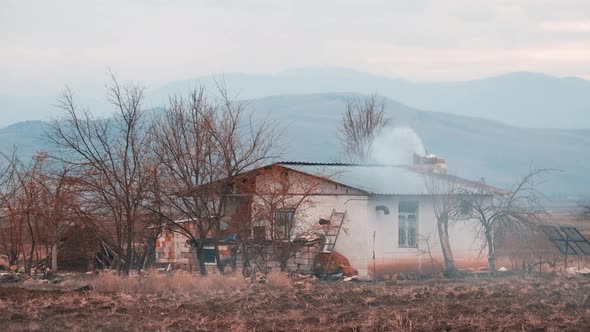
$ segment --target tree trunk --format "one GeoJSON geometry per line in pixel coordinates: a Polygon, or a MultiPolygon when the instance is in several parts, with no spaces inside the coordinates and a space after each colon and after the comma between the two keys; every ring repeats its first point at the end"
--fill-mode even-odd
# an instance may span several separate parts
{"type": "Polygon", "coordinates": [[[150,237],[147,241],[146,247],[143,255],[142,264],[141,264],[139,269],[145,269],[153,265],[155,254],[155,242],[157,241],[157,237],[150,237]]]}
{"type": "Polygon", "coordinates": [[[192,240],[191,243],[191,248],[193,252],[194,257],[198,267],[199,267],[199,271],[202,276],[206,276],[207,272],[203,254],[204,241],[202,240],[197,243],[195,242],[197,241],[192,240]]]}
{"type": "Polygon", "coordinates": [[[488,250],[488,261],[489,269],[491,274],[495,274],[496,273],[495,260],[494,239],[493,232],[490,228],[490,230],[485,230],[485,234],[488,250]]]}
{"type": "Polygon", "coordinates": [[[279,260],[281,272],[287,272],[288,268],[288,262],[290,258],[291,252],[291,248],[290,241],[289,243],[285,245],[281,244],[277,247],[274,249],[278,248],[279,252],[278,260],[279,260]]]}
{"type": "Polygon", "coordinates": [[[214,241],[214,248],[216,257],[216,261],[217,267],[220,273],[224,274],[224,265],[222,261],[221,260],[219,252],[219,242],[216,238],[214,241]]]}
{"type": "Polygon", "coordinates": [[[51,270],[53,273],[57,272],[58,268],[58,245],[57,241],[52,245],[51,254],[51,270]]]}
{"type": "Polygon", "coordinates": [[[237,267],[237,246],[233,245],[231,246],[230,247],[231,259],[231,263],[230,263],[232,270],[232,272],[235,272],[237,267]]]}
{"type": "Polygon", "coordinates": [[[8,256],[9,266],[10,267],[18,264],[18,253],[12,253],[8,256]]]}
{"type": "Polygon", "coordinates": [[[133,223],[132,219],[131,214],[129,211],[126,215],[127,219],[126,221],[127,225],[127,240],[126,257],[126,261],[124,267],[124,272],[125,274],[129,274],[130,270],[132,269],[134,249],[133,247],[134,243],[133,234],[133,223]]]}
{"type": "Polygon", "coordinates": [[[123,253],[123,244],[122,231],[118,231],[117,234],[117,249],[116,256],[111,265],[111,269],[115,268],[117,272],[120,273],[122,269],[121,258],[121,257],[123,253]]]}
{"type": "Polygon", "coordinates": [[[30,217],[27,217],[27,225],[30,237],[31,237],[31,246],[29,251],[29,255],[28,259],[25,259],[25,273],[30,274],[32,273],[32,266],[36,243],[35,240],[35,234],[32,226],[31,223],[30,217]]]}
{"type": "Polygon", "coordinates": [[[248,277],[249,275],[249,268],[250,264],[249,261],[249,257],[247,249],[248,247],[246,243],[244,242],[242,242],[242,273],[243,277],[248,277]]]}
{"type": "Polygon", "coordinates": [[[437,220],[437,224],[439,236],[440,243],[445,265],[445,269],[444,274],[449,277],[449,276],[453,276],[458,272],[455,266],[449,239],[448,224],[448,213],[443,213],[437,220]]]}
{"type": "Polygon", "coordinates": [[[32,240],[31,243],[31,247],[29,253],[28,262],[25,266],[25,271],[27,274],[31,274],[32,272],[33,259],[34,255],[35,247],[36,244],[34,240],[32,240]]]}

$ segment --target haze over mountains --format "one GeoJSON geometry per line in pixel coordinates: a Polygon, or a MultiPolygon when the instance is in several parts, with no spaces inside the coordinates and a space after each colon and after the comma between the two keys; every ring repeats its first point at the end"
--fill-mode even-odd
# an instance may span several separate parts
{"type": "MultiPolygon", "coordinates": [[[[308,68],[282,72],[274,75],[222,74],[173,82],[149,89],[147,93],[150,107],[159,106],[167,101],[169,95],[184,93],[200,84],[208,88],[215,88],[215,80],[224,80],[230,90],[245,99],[287,94],[337,93],[379,94],[418,109],[483,118],[521,127],[538,128],[582,129],[590,128],[590,82],[580,78],[559,78],[537,73],[520,72],[469,81],[445,82],[417,82],[362,73],[348,69],[330,68],[308,68]]],[[[44,119],[55,112],[55,97],[3,96],[0,92],[0,126],[5,126],[19,121],[44,119]]],[[[91,97],[79,96],[80,104],[87,105],[94,110],[100,110],[106,108],[103,100],[104,91],[96,91],[91,97]]],[[[56,87],[57,93],[62,87],[56,87]]]]}
{"type": "Polygon", "coordinates": [[[200,83],[208,87],[215,87],[214,79],[223,79],[232,90],[239,92],[240,98],[257,98],[274,95],[346,92],[369,94],[376,93],[418,109],[483,118],[517,126],[536,128],[555,128],[570,129],[590,128],[590,82],[579,78],[558,78],[538,73],[520,72],[469,81],[425,83],[372,75],[345,69],[308,68],[283,72],[276,75],[262,75],[228,74],[212,77],[173,82],[150,92],[154,104],[162,102],[168,95],[188,90],[200,83]]]}
{"type": "MultiPolygon", "coordinates": [[[[590,128],[590,113],[590,82],[573,78],[558,79],[539,74],[517,73],[487,79],[453,83],[414,83],[402,80],[382,78],[350,71],[336,70],[301,70],[282,73],[274,76],[225,75],[224,80],[231,91],[236,91],[240,98],[253,99],[249,106],[257,119],[266,118],[275,121],[285,128],[283,140],[288,145],[284,159],[327,162],[339,160],[338,125],[347,99],[359,97],[353,93],[376,93],[396,97],[385,99],[387,112],[395,126],[412,128],[422,140],[426,150],[446,158],[451,172],[472,179],[485,178],[488,183],[503,186],[509,185],[532,167],[552,168],[562,170],[548,175],[542,185],[543,191],[550,194],[575,194],[590,195],[590,128]],[[556,127],[551,129],[521,127],[556,127]],[[445,111],[441,112],[425,111],[421,109],[445,111]]],[[[7,151],[16,144],[22,154],[29,155],[43,146],[42,134],[48,125],[40,120],[19,123],[0,129],[0,150],[7,151]]],[[[174,82],[162,87],[148,91],[148,107],[160,106],[171,95],[185,93],[197,84],[195,80],[174,82]]],[[[45,97],[30,104],[43,110],[54,109],[55,98],[45,97]]],[[[94,109],[104,109],[104,103],[93,99],[79,99],[79,104],[94,109]]],[[[0,109],[3,121],[18,118],[19,113],[11,117],[5,116],[12,108],[0,99],[0,109]]],[[[201,84],[210,87],[215,83],[212,78],[200,79],[201,84]]],[[[21,114],[28,98],[19,97],[18,101],[21,114]]],[[[33,111],[28,116],[38,115],[33,111]]],[[[397,148],[393,143],[392,152],[397,148]]]]}
{"type": "MultiPolygon", "coordinates": [[[[569,193],[584,194],[590,193],[590,163],[588,152],[590,145],[590,130],[528,129],[505,125],[497,122],[436,112],[421,111],[387,99],[386,110],[395,126],[412,128],[421,139],[426,150],[446,158],[450,172],[471,179],[485,178],[487,182],[502,186],[509,186],[529,171],[530,167],[543,168],[551,168],[561,170],[547,174],[541,187],[545,192],[553,194],[569,193]]],[[[325,161],[339,161],[339,150],[338,127],[345,103],[351,96],[347,94],[316,94],[267,97],[254,101],[251,106],[262,116],[268,116],[286,126],[285,134],[289,152],[286,157],[298,160],[325,161]]],[[[402,138],[399,143],[391,143],[391,154],[394,154],[401,148],[395,144],[408,144],[408,140],[402,138]]],[[[410,161],[409,155],[406,161],[410,161]]]]}
{"type": "MultiPolygon", "coordinates": [[[[6,96],[0,94],[0,127],[2,127],[23,121],[40,120],[48,120],[58,115],[60,111],[57,106],[58,100],[58,96],[6,96]]],[[[105,102],[96,98],[77,95],[76,98],[78,104],[83,106],[100,114],[105,114],[110,113],[109,109],[109,105],[105,102]]]]}

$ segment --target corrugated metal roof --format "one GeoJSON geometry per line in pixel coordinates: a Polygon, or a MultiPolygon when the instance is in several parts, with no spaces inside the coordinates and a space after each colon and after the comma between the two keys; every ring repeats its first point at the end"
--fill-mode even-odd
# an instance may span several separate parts
{"type": "MultiPolygon", "coordinates": [[[[423,174],[416,171],[407,166],[391,165],[366,165],[360,164],[326,163],[291,162],[279,162],[278,165],[301,172],[325,178],[337,183],[350,187],[355,188],[374,195],[429,195],[427,184],[423,174]]],[[[461,186],[472,189],[476,186],[480,186],[482,184],[454,176],[448,174],[448,179],[461,186]]],[[[488,193],[504,193],[501,189],[486,185],[485,188],[488,193]]]]}
{"type": "Polygon", "coordinates": [[[332,181],[376,195],[427,195],[428,193],[423,176],[405,166],[375,165],[339,164],[320,163],[316,164],[312,163],[284,162],[278,164],[284,167],[305,173],[313,175],[327,178],[332,181]]]}

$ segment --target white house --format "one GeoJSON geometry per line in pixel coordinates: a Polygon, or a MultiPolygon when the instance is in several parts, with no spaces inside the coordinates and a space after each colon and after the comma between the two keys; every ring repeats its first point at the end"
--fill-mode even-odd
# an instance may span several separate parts
{"type": "MultiPolygon", "coordinates": [[[[334,249],[347,257],[353,267],[363,275],[405,271],[424,272],[440,268],[443,264],[437,230],[432,194],[428,192],[424,172],[410,167],[400,166],[334,164],[294,163],[278,163],[273,166],[286,169],[289,177],[313,177],[321,179],[322,183],[314,192],[309,194],[311,205],[295,214],[294,224],[295,230],[302,230],[321,219],[329,219],[332,211],[345,212],[343,228],[336,242],[334,249]]],[[[460,268],[471,268],[476,269],[487,265],[485,257],[479,255],[482,243],[474,229],[474,224],[466,215],[461,221],[452,225],[449,234],[456,265],[460,268]]],[[[472,185],[470,181],[454,178],[466,185],[472,185]]],[[[292,183],[301,183],[306,181],[292,180],[292,183]]]]}
{"type": "MultiPolygon", "coordinates": [[[[241,235],[260,241],[293,240],[325,231],[334,233],[340,231],[333,247],[323,247],[323,249],[332,249],[345,256],[360,275],[374,275],[402,272],[433,272],[442,270],[444,262],[442,258],[433,203],[434,196],[427,186],[426,175],[437,177],[437,173],[447,173],[443,160],[432,156],[416,159],[413,166],[366,165],[331,163],[280,162],[251,171],[237,181],[231,200],[228,204],[225,229],[227,233],[231,233],[232,220],[246,216],[251,221],[250,234],[241,235]],[[344,213],[341,228],[339,219],[328,229],[325,224],[334,214],[344,213]]],[[[486,255],[481,255],[482,241],[475,230],[475,223],[469,220],[470,210],[466,208],[460,222],[452,223],[449,232],[450,241],[456,266],[460,269],[479,269],[487,266],[486,255]]],[[[472,186],[477,184],[467,180],[451,177],[459,185],[472,186]]],[[[327,242],[333,242],[334,236],[326,235],[327,242]]]]}

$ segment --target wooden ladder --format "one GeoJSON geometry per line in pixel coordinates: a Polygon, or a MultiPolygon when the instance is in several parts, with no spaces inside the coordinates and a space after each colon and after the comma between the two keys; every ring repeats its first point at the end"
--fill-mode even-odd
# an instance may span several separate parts
{"type": "Polygon", "coordinates": [[[325,253],[330,253],[326,264],[324,270],[324,274],[325,274],[331,261],[332,255],[340,233],[346,216],[346,212],[337,212],[333,209],[325,235],[325,241],[322,252],[325,253]]]}

